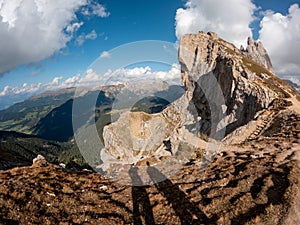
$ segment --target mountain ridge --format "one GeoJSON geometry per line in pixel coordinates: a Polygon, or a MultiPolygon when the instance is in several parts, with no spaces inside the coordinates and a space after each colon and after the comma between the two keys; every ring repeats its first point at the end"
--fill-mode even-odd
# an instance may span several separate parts
{"type": "MultiPolygon", "coordinates": [[[[213,160],[217,150],[211,142],[218,146],[225,144],[240,144],[259,139],[267,129],[272,127],[286,110],[291,116],[292,106],[296,109],[300,104],[298,100],[299,96],[288,84],[277,77],[269,68],[271,61],[262,44],[257,43],[250,39],[248,49],[253,49],[246,52],[237,48],[233,45],[220,38],[214,33],[199,32],[198,34],[188,34],[181,38],[179,49],[179,59],[182,69],[182,82],[186,90],[184,95],[165,108],[162,112],[152,115],[141,112],[129,112],[123,113],[118,120],[104,127],[103,133],[104,145],[100,153],[103,163],[96,167],[105,171],[108,176],[117,178],[117,171],[121,171],[120,165],[127,164],[145,165],[146,161],[151,165],[158,165],[166,169],[168,165],[190,163],[195,154],[206,156],[196,160],[198,165],[202,166],[206,160],[213,160]]],[[[165,173],[173,173],[166,170],[165,173]]]]}

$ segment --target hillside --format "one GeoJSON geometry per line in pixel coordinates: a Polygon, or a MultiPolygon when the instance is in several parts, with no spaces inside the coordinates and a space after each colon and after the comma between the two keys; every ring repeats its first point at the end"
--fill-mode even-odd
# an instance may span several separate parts
{"type": "MultiPolygon", "coordinates": [[[[125,99],[126,104],[124,105],[116,103],[115,98],[124,94],[123,85],[117,85],[115,86],[111,86],[97,87],[96,90],[86,88],[86,93],[75,97],[76,105],[80,105],[80,109],[76,112],[73,111],[73,98],[67,101],[61,105],[55,108],[45,116],[31,129],[33,133],[45,139],[65,142],[70,140],[74,134],[72,119],[76,121],[78,129],[82,127],[87,127],[95,121],[97,124],[97,128],[101,135],[104,126],[111,123],[111,117],[116,115],[119,113],[114,113],[112,108],[114,103],[118,107],[117,111],[121,111],[125,109],[129,109],[133,111],[145,111],[151,113],[159,112],[172,102],[179,98],[183,93],[183,89],[179,86],[172,85],[167,87],[167,89],[155,92],[152,97],[147,97],[137,102],[131,107],[125,99]],[[164,100],[169,98],[169,101],[164,100]],[[92,101],[96,98],[95,102],[92,101]]],[[[141,91],[137,88],[125,95],[129,98],[136,99],[139,95],[138,91],[141,91]]],[[[122,102],[119,98],[117,102],[122,102]]],[[[148,90],[143,89],[144,93],[148,90]]],[[[148,88],[152,88],[150,85],[148,88]]]]}
{"type": "Polygon", "coordinates": [[[83,166],[85,162],[80,153],[78,149],[74,144],[70,143],[63,143],[45,140],[32,135],[28,135],[20,133],[14,132],[0,131],[0,170],[10,169],[15,167],[28,166],[32,164],[32,160],[39,155],[43,155],[49,162],[57,164],[59,163],[63,163],[67,164],[71,162],[75,162],[83,166]]]}
{"type": "Polygon", "coordinates": [[[23,132],[28,134],[32,133],[31,128],[37,124],[41,118],[47,115],[50,111],[64,103],[73,97],[75,89],[71,88],[69,89],[65,89],[57,91],[50,92],[46,92],[30,98],[22,102],[16,104],[6,109],[0,111],[0,130],[13,131],[23,132]]]}

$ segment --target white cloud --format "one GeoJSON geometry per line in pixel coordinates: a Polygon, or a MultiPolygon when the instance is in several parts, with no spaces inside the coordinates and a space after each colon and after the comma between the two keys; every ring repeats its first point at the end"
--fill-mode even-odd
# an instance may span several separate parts
{"type": "Polygon", "coordinates": [[[29,84],[25,83],[20,87],[17,87],[5,86],[2,92],[0,92],[0,97],[6,97],[4,96],[14,95],[29,94],[34,93],[40,90],[43,85],[41,83],[28,85],[29,84]]]}
{"type": "Polygon", "coordinates": [[[68,25],[66,29],[67,32],[72,33],[76,32],[84,23],[82,22],[75,22],[73,23],[68,25]]]}
{"type": "Polygon", "coordinates": [[[259,33],[260,39],[264,44],[270,55],[276,72],[280,75],[300,75],[300,28],[299,24],[300,18],[300,12],[299,5],[295,4],[290,6],[289,10],[288,15],[284,15],[270,11],[266,12],[260,24],[261,28],[259,33]]]}
{"type": "Polygon", "coordinates": [[[111,54],[109,52],[105,51],[103,51],[100,56],[100,58],[110,58],[111,56],[111,54]]]}
{"type": "Polygon", "coordinates": [[[90,33],[85,36],[86,39],[95,40],[97,37],[98,36],[95,30],[92,30],[90,33]]]}
{"type": "Polygon", "coordinates": [[[51,82],[41,85],[38,91],[40,92],[41,91],[51,90],[60,89],[61,83],[61,82],[63,78],[62,76],[58,77],[53,78],[53,80],[51,82]]]}
{"type": "Polygon", "coordinates": [[[233,43],[239,47],[241,44],[245,45],[247,37],[251,36],[251,30],[249,27],[250,23],[255,19],[253,14],[256,9],[256,7],[251,0],[202,0],[188,0],[185,9],[179,8],[176,13],[176,34],[178,38],[187,33],[198,33],[198,31],[203,31],[207,32],[212,31],[217,33],[221,37],[233,43]]]}
{"type": "Polygon", "coordinates": [[[86,35],[83,34],[79,35],[76,39],[76,41],[75,41],[78,46],[84,45],[83,44],[85,41],[85,36],[86,35]]]}
{"type": "Polygon", "coordinates": [[[110,14],[111,13],[107,12],[106,8],[102,5],[98,3],[92,3],[90,4],[86,7],[82,9],[82,14],[87,16],[94,15],[104,18],[109,16],[110,14]]]}
{"type": "Polygon", "coordinates": [[[78,74],[65,80],[61,85],[62,88],[66,88],[75,87],[79,81],[80,79],[80,74],[78,74]]]}
{"type": "Polygon", "coordinates": [[[95,40],[98,36],[95,30],[92,30],[89,34],[85,34],[83,33],[77,37],[76,42],[77,45],[80,46],[88,39],[91,40],[95,40]]]}
{"type": "Polygon", "coordinates": [[[76,13],[84,7],[89,8],[90,3],[92,6],[91,14],[96,16],[105,17],[109,15],[103,6],[102,13],[99,4],[91,3],[91,0],[64,0],[62,5],[61,0],[0,0],[0,35],[1,39],[0,44],[0,74],[10,71],[20,65],[34,63],[50,57],[56,52],[65,47],[67,42],[71,40],[74,32],[79,29],[82,24],[77,21],[76,13]]]}
{"type": "Polygon", "coordinates": [[[63,77],[62,76],[60,77],[55,77],[51,83],[51,84],[56,85],[58,85],[61,79],[62,81],[63,77]]]}
{"type": "Polygon", "coordinates": [[[5,86],[2,92],[0,92],[0,96],[5,96],[9,94],[10,90],[10,86],[5,86]]]}
{"type": "Polygon", "coordinates": [[[28,85],[26,82],[20,87],[14,87],[6,86],[0,93],[0,98],[11,98],[22,94],[24,98],[29,96],[43,92],[43,91],[54,90],[65,88],[84,86],[109,85],[130,82],[149,81],[154,80],[165,81],[178,84],[180,83],[180,65],[176,64],[173,64],[169,71],[152,71],[151,67],[148,66],[144,67],[138,67],[130,69],[118,69],[114,71],[109,70],[101,76],[91,69],[87,70],[83,77],[79,74],[72,77],[70,77],[64,80],[62,76],[56,77],[51,81],[47,83],[43,84],[40,83],[28,85]]]}
{"type": "Polygon", "coordinates": [[[92,69],[88,69],[84,77],[79,80],[79,84],[85,86],[83,85],[87,85],[87,86],[95,84],[97,81],[98,83],[101,77],[99,76],[101,75],[99,75],[94,71],[92,69]]]}
{"type": "Polygon", "coordinates": [[[116,84],[128,82],[136,82],[154,80],[158,80],[165,81],[176,84],[180,84],[181,78],[181,72],[180,65],[176,64],[173,64],[169,71],[152,71],[151,67],[148,66],[144,67],[138,67],[131,69],[123,69],[125,68],[114,70],[116,71],[109,71],[102,77],[105,77],[106,85],[112,84],[116,84]]]}
{"type": "Polygon", "coordinates": [[[10,97],[18,95],[30,96],[30,95],[39,93],[43,91],[60,89],[64,87],[65,88],[69,86],[65,85],[69,82],[70,82],[70,78],[63,82],[61,82],[63,78],[64,77],[54,77],[53,80],[45,84],[40,83],[34,84],[30,84],[24,83],[21,87],[17,87],[5,86],[3,90],[0,93],[0,97],[10,97]]]}

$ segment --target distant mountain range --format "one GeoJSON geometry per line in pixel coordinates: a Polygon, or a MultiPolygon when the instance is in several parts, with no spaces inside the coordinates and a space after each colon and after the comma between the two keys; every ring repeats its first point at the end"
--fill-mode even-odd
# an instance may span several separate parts
{"type": "MultiPolygon", "coordinates": [[[[37,135],[42,138],[48,140],[52,140],[65,142],[69,140],[73,137],[72,114],[73,100],[75,92],[75,88],[69,88],[53,92],[46,92],[30,98],[22,102],[16,104],[4,110],[0,110],[0,130],[21,132],[29,134],[37,135]]],[[[100,120],[100,130],[111,121],[104,122],[108,117],[104,115],[109,115],[116,96],[120,91],[123,86],[118,85],[116,86],[110,86],[95,88],[85,92],[84,91],[76,97],[77,104],[82,104],[80,112],[74,112],[74,117],[78,121],[79,126],[88,125],[94,121],[93,113],[96,113],[96,120],[100,120]],[[96,102],[91,102],[91,99],[97,99],[96,102]]],[[[153,113],[161,111],[167,105],[181,96],[184,91],[181,87],[174,85],[165,90],[159,91],[154,95],[161,96],[159,97],[145,98],[135,104],[132,110],[153,113]],[[164,100],[165,97],[168,101],[164,100]]],[[[125,93],[130,96],[129,98],[136,99],[140,90],[137,90],[137,93],[125,93]]],[[[118,107],[130,107],[124,105],[118,107]]],[[[153,88],[150,85],[149,89],[153,88]]],[[[133,87],[137,89],[138,87],[133,87]]]]}
{"type": "MultiPolygon", "coordinates": [[[[53,92],[47,92],[31,97],[4,110],[0,110],[0,169],[8,169],[13,167],[31,165],[33,160],[38,154],[42,154],[49,162],[56,163],[70,163],[84,165],[85,161],[72,139],[74,134],[72,120],[72,116],[78,121],[79,127],[83,126],[88,127],[95,121],[101,139],[101,135],[104,127],[112,122],[112,115],[116,115],[112,110],[115,99],[123,85],[117,86],[109,86],[93,89],[89,91],[83,91],[75,98],[77,103],[82,106],[78,112],[72,112],[73,107],[75,88],[65,89],[53,92]],[[96,103],[91,101],[91,99],[96,99],[96,103]]],[[[185,91],[179,86],[169,86],[167,89],[157,92],[156,96],[143,98],[132,106],[132,111],[143,111],[149,113],[156,113],[161,111],[171,102],[179,98],[185,91]]],[[[139,89],[136,93],[132,92],[128,94],[134,99],[140,94],[139,89]]],[[[125,104],[118,105],[119,108],[130,107],[125,104]]]]}
{"type": "Polygon", "coordinates": [[[300,94],[300,86],[299,85],[295,83],[290,80],[285,80],[288,84],[300,94]]]}

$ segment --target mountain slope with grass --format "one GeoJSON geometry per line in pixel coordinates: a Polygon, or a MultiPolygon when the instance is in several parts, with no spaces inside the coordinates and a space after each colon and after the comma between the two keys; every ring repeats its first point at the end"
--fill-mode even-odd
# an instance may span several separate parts
{"type": "Polygon", "coordinates": [[[63,163],[67,164],[71,162],[74,162],[80,165],[84,165],[85,162],[80,153],[76,145],[69,143],[63,143],[55,141],[51,141],[45,140],[33,135],[29,135],[21,133],[4,131],[0,131],[0,170],[4,170],[9,169],[16,167],[28,166],[32,164],[32,160],[38,155],[42,155],[50,162],[56,164],[63,163]]]}
{"type": "Polygon", "coordinates": [[[47,92],[32,97],[22,102],[13,105],[6,109],[0,111],[0,130],[12,131],[16,131],[31,134],[32,132],[32,127],[36,125],[39,121],[39,120],[45,116],[55,108],[61,105],[73,97],[75,90],[74,88],[68,88],[70,89],[65,89],[57,91],[47,92]]]}

